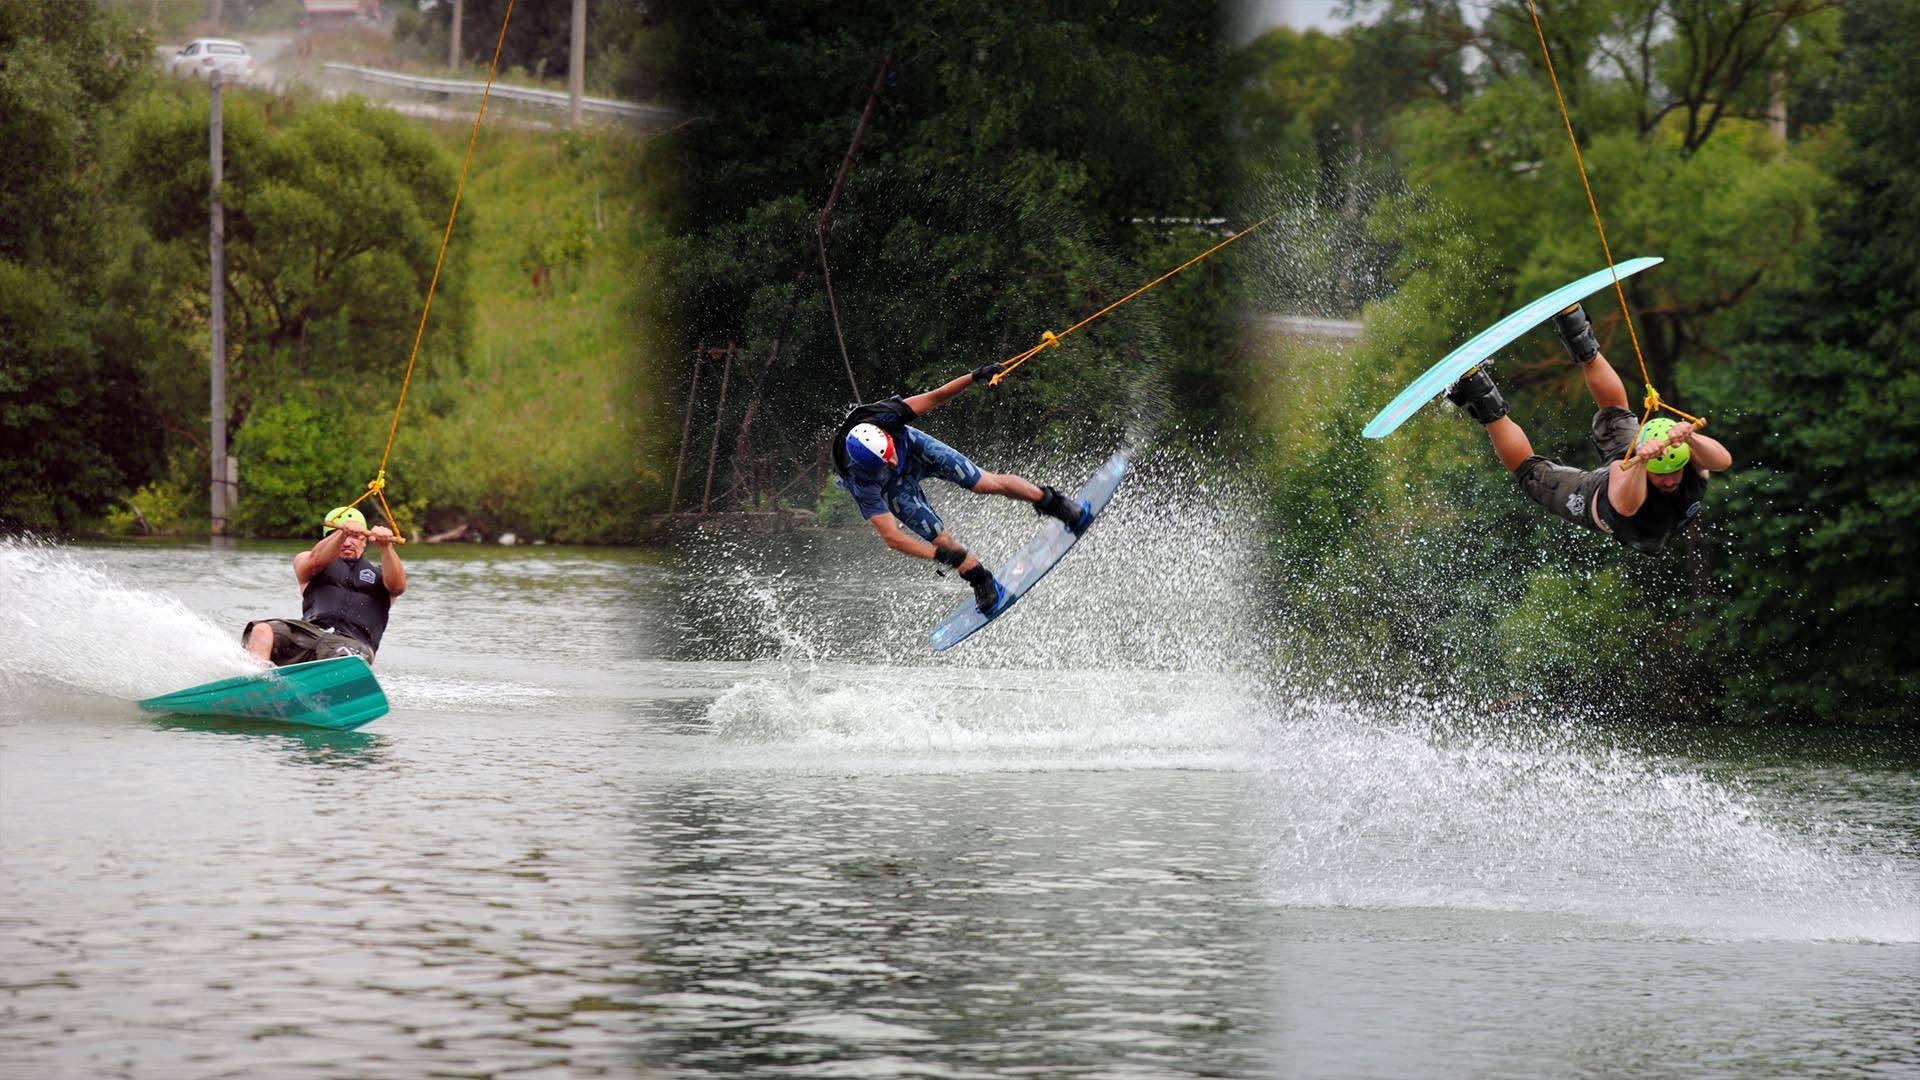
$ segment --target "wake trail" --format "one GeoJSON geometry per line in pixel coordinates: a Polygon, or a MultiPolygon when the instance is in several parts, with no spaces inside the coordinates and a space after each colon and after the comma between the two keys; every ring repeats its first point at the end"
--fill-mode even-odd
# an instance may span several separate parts
{"type": "Polygon", "coordinates": [[[1268,845],[1267,889],[1272,898],[1286,906],[1552,913],[1640,927],[1644,932],[1721,940],[1825,940],[1895,943],[1920,942],[1920,899],[1911,852],[1872,828],[1848,828],[1825,805],[1799,794],[1757,790],[1736,777],[1711,776],[1693,761],[1668,759],[1611,737],[1597,724],[1533,714],[1481,717],[1457,702],[1409,699],[1393,707],[1301,700],[1271,726],[1263,748],[1258,813],[1268,845]]]}
{"type": "Polygon", "coordinates": [[[33,539],[0,538],[0,579],[6,582],[8,618],[0,621],[0,685],[11,689],[42,685],[131,700],[258,670],[262,667],[244,651],[231,629],[222,629],[175,599],[120,582],[78,552],[33,539]]]}

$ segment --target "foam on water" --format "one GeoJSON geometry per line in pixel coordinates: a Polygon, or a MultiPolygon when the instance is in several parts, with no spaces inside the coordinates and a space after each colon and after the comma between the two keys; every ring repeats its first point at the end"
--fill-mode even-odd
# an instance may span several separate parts
{"type": "MultiPolygon", "coordinates": [[[[891,769],[907,754],[921,767],[978,768],[1235,767],[1244,762],[1259,693],[1251,676],[1261,646],[1244,601],[1254,518],[1240,485],[1203,472],[1192,459],[1144,455],[1099,524],[1040,586],[994,626],[949,653],[931,653],[926,631],[966,593],[864,535],[816,536],[777,551],[732,534],[703,535],[691,554],[695,606],[725,621],[703,644],[704,658],[759,662],[707,709],[705,724],[737,760],[759,746],[768,765],[810,768],[851,750],[891,769]]],[[[932,493],[955,533],[994,566],[1041,527],[1027,505],[936,485],[932,493]]],[[[1074,467],[1031,458],[1016,465],[1024,475],[1060,476],[1074,467]]]]}
{"type": "Polygon", "coordinates": [[[6,581],[7,618],[0,621],[0,686],[54,685],[124,699],[137,699],[257,670],[262,666],[245,652],[232,630],[217,626],[173,598],[121,583],[75,552],[35,539],[0,538],[0,581],[6,581]]]}
{"type": "MultiPolygon", "coordinates": [[[[1816,793],[1749,787],[1576,715],[1518,710],[1491,716],[1463,701],[1425,698],[1362,705],[1323,688],[1304,689],[1272,663],[1265,645],[1287,631],[1263,622],[1255,604],[1258,518],[1247,490],[1149,454],[1090,537],[1008,617],[948,654],[927,652],[923,633],[958,593],[863,535],[798,538],[774,552],[761,539],[709,536],[691,554],[697,605],[728,613],[728,631],[705,639],[702,658],[748,662],[743,675],[709,704],[700,725],[713,737],[706,765],[811,773],[1196,768],[1254,772],[1252,814],[1266,840],[1266,893],[1278,904],[1305,907],[1536,913],[1657,934],[1711,939],[1920,941],[1920,897],[1909,840],[1844,825],[1816,793]]],[[[1032,516],[964,492],[930,490],[957,534],[992,560],[1031,532],[1032,516]]]]}
{"type": "Polygon", "coordinates": [[[1409,701],[1392,710],[1301,700],[1271,725],[1263,752],[1261,813],[1271,845],[1267,885],[1276,901],[1297,906],[1558,913],[1713,939],[1920,941],[1920,901],[1910,853],[1898,850],[1899,840],[1843,827],[1787,795],[1769,796],[1615,743],[1590,725],[1525,714],[1473,719],[1461,703],[1409,701]]]}
{"type": "Polygon", "coordinates": [[[1242,768],[1250,756],[1248,713],[1257,697],[1247,689],[1208,680],[1163,676],[1141,685],[1129,685],[1103,673],[995,672],[992,677],[930,678],[925,671],[831,665],[780,668],[733,685],[712,703],[705,716],[712,733],[734,765],[801,771],[1004,771],[1128,768],[1242,768]]]}

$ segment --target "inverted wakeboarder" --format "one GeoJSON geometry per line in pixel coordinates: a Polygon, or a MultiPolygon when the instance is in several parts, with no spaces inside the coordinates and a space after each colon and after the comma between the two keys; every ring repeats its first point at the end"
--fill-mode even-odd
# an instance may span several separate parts
{"type": "Polygon", "coordinates": [[[1699,432],[1691,422],[1657,417],[1638,429],[1621,379],[1602,354],[1584,309],[1577,302],[1553,317],[1554,328],[1583,374],[1596,408],[1590,432],[1603,466],[1586,472],[1535,454],[1526,433],[1511,417],[1486,363],[1469,370],[1448,388],[1445,396],[1485,427],[1501,464],[1512,473],[1525,493],[1554,515],[1602,533],[1639,552],[1656,552],[1701,511],[1709,475],[1731,468],[1731,454],[1720,442],[1699,432]]]}
{"type": "Polygon", "coordinates": [[[294,557],[294,571],[302,592],[302,619],[272,619],[249,622],[241,635],[247,651],[278,666],[353,655],[372,663],[386,626],[390,603],[407,589],[406,573],[394,545],[395,535],[386,525],[368,528],[364,514],[350,506],[331,510],[323,519],[324,539],[294,557]],[[383,549],[379,563],[362,557],[369,541],[383,549]]]}
{"type": "Polygon", "coordinates": [[[831,444],[838,485],[850,492],[860,511],[890,548],[918,558],[930,559],[955,570],[974,590],[976,606],[982,613],[994,613],[1007,593],[981,560],[955,540],[929,502],[920,482],[934,476],[980,494],[996,494],[1032,503],[1039,514],[1059,519],[1076,537],[1086,531],[1094,517],[1090,504],[1010,473],[986,473],[964,455],[909,424],[977,383],[988,383],[1006,368],[1004,361],[986,365],[930,391],[857,406],[841,423],[831,444]]]}

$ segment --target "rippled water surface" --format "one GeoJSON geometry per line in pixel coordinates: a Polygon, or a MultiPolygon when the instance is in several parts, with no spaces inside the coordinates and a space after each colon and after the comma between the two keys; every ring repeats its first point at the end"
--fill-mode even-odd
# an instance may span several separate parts
{"type": "MultiPolygon", "coordinates": [[[[0,545],[9,617],[0,644],[0,1076],[341,1076],[1866,1076],[1920,1072],[1920,753],[1905,733],[1605,730],[1558,716],[1486,716],[1452,703],[1357,706],[1300,689],[1256,665],[1236,571],[1247,538],[1152,494],[1150,476],[1133,515],[1119,514],[982,642],[933,658],[921,635],[960,591],[850,535],[692,536],[679,553],[408,549],[411,592],[397,603],[377,669],[394,711],[355,734],[323,734],[138,714],[130,699],[243,670],[236,634],[247,618],[293,611],[289,547],[0,545]],[[1154,517],[1174,512],[1193,528],[1176,542],[1154,517]],[[1189,575],[1141,572],[1183,555],[1189,575]]],[[[951,515],[983,551],[1008,551],[1031,520],[989,505],[951,515]]]]}

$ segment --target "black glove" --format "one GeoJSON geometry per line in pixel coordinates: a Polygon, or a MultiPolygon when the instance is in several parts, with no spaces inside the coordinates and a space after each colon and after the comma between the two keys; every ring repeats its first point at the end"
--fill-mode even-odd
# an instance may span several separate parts
{"type": "Polygon", "coordinates": [[[1004,361],[995,361],[975,369],[972,373],[975,383],[984,385],[990,383],[993,378],[1003,373],[1004,361]]]}
{"type": "Polygon", "coordinates": [[[936,542],[934,558],[937,562],[956,569],[968,558],[968,551],[962,547],[950,547],[936,542]]]}
{"type": "Polygon", "coordinates": [[[1584,364],[1598,354],[1599,346],[1587,316],[1580,304],[1576,303],[1568,309],[1552,317],[1557,334],[1568,349],[1575,362],[1584,364]]]}

